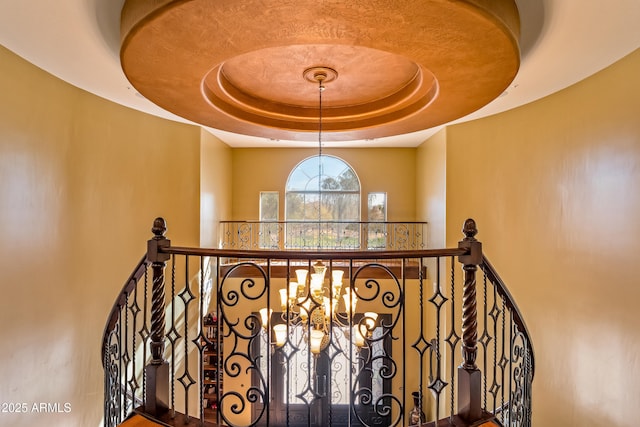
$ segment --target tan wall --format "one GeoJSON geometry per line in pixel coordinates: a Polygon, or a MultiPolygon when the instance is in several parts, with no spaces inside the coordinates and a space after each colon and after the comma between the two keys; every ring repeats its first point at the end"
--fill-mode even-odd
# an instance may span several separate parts
{"type": "Polygon", "coordinates": [[[416,154],[416,220],[428,222],[428,247],[433,248],[444,248],[446,243],[445,220],[446,186],[446,154],[447,132],[445,128],[434,135],[418,147],[416,154]]]}
{"type": "Polygon", "coordinates": [[[28,414],[0,414],[0,425],[23,426],[100,426],[103,408],[103,375],[100,357],[101,336],[109,310],[136,261],[143,255],[153,219],[161,215],[168,219],[168,235],[175,243],[197,246],[199,235],[199,130],[195,127],[172,123],[127,109],[96,97],[64,83],[0,47],[0,214],[0,361],[0,402],[27,403],[28,414]],[[31,413],[33,403],[70,403],[70,413],[50,414],[31,413]]]}
{"type": "MultiPolygon", "coordinates": [[[[415,149],[411,148],[396,149],[324,149],[323,154],[332,155],[342,158],[356,171],[361,183],[362,205],[361,212],[362,220],[366,220],[367,192],[388,192],[388,221],[413,221],[415,217],[415,149]]],[[[308,157],[317,155],[318,151],[313,149],[233,149],[233,197],[232,220],[256,220],[259,216],[259,191],[280,191],[280,219],[284,221],[284,188],[289,174],[296,165],[308,157]]]]}
{"type": "Polygon", "coordinates": [[[485,251],[506,282],[521,308],[533,336],[537,361],[533,408],[534,426],[636,426],[639,419],[638,398],[640,394],[640,323],[637,318],[640,287],[636,266],[640,257],[640,133],[640,50],[622,61],[568,89],[516,110],[448,129],[447,166],[447,241],[452,246],[459,240],[461,224],[466,217],[476,218],[485,251]]]}
{"type": "Polygon", "coordinates": [[[204,129],[201,132],[201,158],[200,162],[201,178],[201,206],[200,219],[201,228],[200,247],[218,247],[219,233],[218,222],[231,218],[231,205],[232,149],[204,129]]]}

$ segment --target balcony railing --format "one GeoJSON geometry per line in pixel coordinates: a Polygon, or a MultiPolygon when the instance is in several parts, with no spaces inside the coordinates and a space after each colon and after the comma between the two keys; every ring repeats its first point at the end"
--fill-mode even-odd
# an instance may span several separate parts
{"type": "Polygon", "coordinates": [[[427,222],[359,222],[325,221],[320,222],[306,221],[220,221],[220,233],[221,239],[219,247],[223,249],[252,250],[283,250],[287,249],[306,250],[328,249],[343,250],[419,250],[427,248],[427,222]]]}
{"type": "Polygon", "coordinates": [[[105,380],[105,427],[116,427],[133,411],[174,427],[192,426],[337,427],[476,426],[488,421],[493,426],[531,427],[531,394],[535,363],[532,344],[522,315],[502,280],[483,254],[474,220],[465,221],[464,238],[454,248],[382,251],[344,251],[326,250],[288,251],[191,248],[175,246],[165,237],[166,223],[159,217],[154,224],[146,256],[137,264],[115,302],[104,329],[102,352],[105,380]],[[325,267],[329,281],[316,290],[308,280],[298,279],[298,269],[313,273],[318,262],[325,267]],[[323,330],[327,343],[314,352],[310,333],[323,330]],[[284,342],[279,341],[274,327],[285,323],[288,332],[284,342]],[[298,283],[293,299],[280,299],[295,279],[298,283]],[[333,272],[342,271],[341,286],[336,287],[333,272]],[[325,305],[324,295],[338,305],[325,305]]]}

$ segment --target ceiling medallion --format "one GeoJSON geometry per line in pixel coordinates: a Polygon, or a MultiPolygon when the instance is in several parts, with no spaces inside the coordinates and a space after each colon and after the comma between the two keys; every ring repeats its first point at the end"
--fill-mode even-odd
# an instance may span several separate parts
{"type": "Polygon", "coordinates": [[[126,76],[138,92],[164,109],[202,125],[230,132],[281,140],[315,140],[319,110],[314,103],[314,90],[308,82],[317,82],[319,76],[333,85],[323,102],[323,138],[329,142],[377,138],[415,132],[455,120],[484,106],[500,95],[510,84],[519,69],[519,15],[514,0],[425,1],[381,2],[370,0],[335,1],[329,9],[314,0],[248,0],[241,2],[213,2],[209,0],[125,0],[121,17],[121,63],[126,76]],[[257,20],[255,10],[263,11],[257,20]]]}
{"type": "Polygon", "coordinates": [[[337,79],[338,75],[337,71],[331,68],[323,66],[317,66],[315,67],[311,67],[304,70],[303,75],[304,79],[312,83],[328,83],[333,81],[337,79]]]}

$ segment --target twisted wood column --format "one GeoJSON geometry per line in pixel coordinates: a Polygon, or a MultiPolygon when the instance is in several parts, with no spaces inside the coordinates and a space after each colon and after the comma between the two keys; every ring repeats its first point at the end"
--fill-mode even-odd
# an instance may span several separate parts
{"type": "Polygon", "coordinates": [[[168,364],[163,357],[165,345],[165,283],[164,268],[171,255],[161,252],[161,248],[170,247],[170,241],[164,235],[167,229],[165,220],[161,218],[155,218],[152,229],[154,237],[148,241],[147,254],[147,262],[151,263],[152,273],[151,327],[150,338],[150,350],[152,358],[149,365],[145,366],[146,386],[145,410],[152,415],[159,415],[167,410],[169,401],[169,373],[168,364]]]}
{"type": "Polygon", "coordinates": [[[477,369],[476,361],[477,351],[477,343],[478,335],[476,287],[476,276],[477,266],[473,265],[463,265],[464,275],[464,280],[462,302],[463,300],[462,309],[462,352],[463,362],[462,367],[466,369],[477,369]]]}
{"type": "Polygon", "coordinates": [[[482,243],[476,240],[477,228],[474,219],[467,219],[463,227],[464,239],[459,242],[459,247],[467,250],[466,254],[459,257],[459,262],[463,264],[464,278],[462,301],[462,342],[461,349],[463,362],[458,371],[458,407],[459,415],[468,422],[478,421],[482,416],[481,373],[476,365],[478,333],[476,288],[476,274],[478,267],[482,262],[482,243]]]}
{"type": "Polygon", "coordinates": [[[163,218],[156,218],[153,225],[152,230],[154,236],[148,243],[148,248],[147,259],[151,262],[153,282],[152,287],[151,328],[150,339],[151,337],[150,349],[152,357],[151,364],[161,364],[163,361],[163,354],[165,343],[165,298],[164,271],[166,262],[169,258],[168,254],[159,253],[158,249],[164,246],[169,246],[170,242],[164,235],[166,231],[166,224],[163,218]]]}

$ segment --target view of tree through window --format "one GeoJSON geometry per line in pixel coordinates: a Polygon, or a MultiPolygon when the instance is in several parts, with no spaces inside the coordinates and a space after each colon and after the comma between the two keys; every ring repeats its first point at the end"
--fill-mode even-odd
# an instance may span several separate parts
{"type": "Polygon", "coordinates": [[[386,221],[386,193],[380,192],[373,192],[368,194],[368,221],[375,222],[382,222],[386,221]]]}
{"type": "Polygon", "coordinates": [[[368,225],[367,248],[370,249],[385,249],[387,240],[385,230],[386,232],[386,227],[384,223],[387,219],[387,206],[386,193],[382,192],[372,192],[368,194],[368,221],[370,222],[368,225]]]}
{"type": "Polygon", "coordinates": [[[274,191],[260,192],[260,204],[259,208],[260,212],[260,221],[263,222],[260,226],[260,248],[278,248],[278,223],[277,225],[279,206],[279,193],[274,191]]]}
{"type": "Polygon", "coordinates": [[[336,239],[344,239],[359,240],[359,234],[357,224],[336,231],[332,228],[331,233],[322,233],[319,222],[356,222],[360,220],[360,182],[354,170],[345,161],[333,156],[323,155],[308,158],[297,165],[290,174],[286,185],[285,208],[285,217],[287,222],[297,222],[310,224],[288,225],[293,228],[298,227],[299,229],[287,231],[287,247],[333,247],[337,244],[336,239]]]}
{"type": "Polygon", "coordinates": [[[260,192],[260,204],[259,208],[260,212],[260,221],[278,221],[278,199],[279,195],[278,192],[272,191],[265,192],[260,192]]]}

